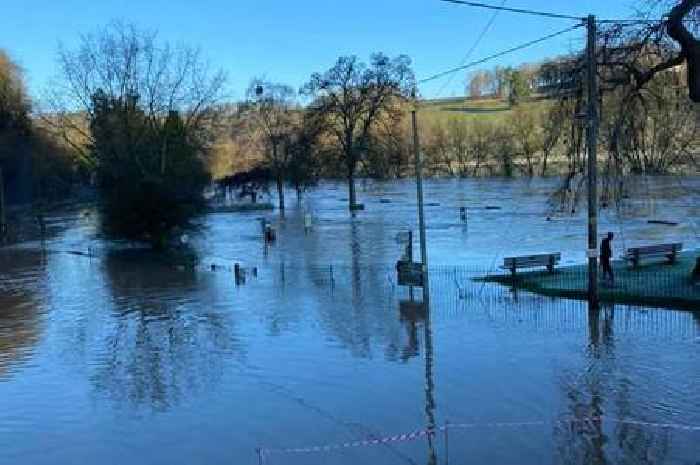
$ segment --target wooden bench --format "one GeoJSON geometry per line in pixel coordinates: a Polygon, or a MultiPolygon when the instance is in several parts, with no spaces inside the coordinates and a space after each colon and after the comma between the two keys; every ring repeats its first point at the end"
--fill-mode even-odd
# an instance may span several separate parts
{"type": "Polygon", "coordinates": [[[631,262],[634,267],[637,267],[640,263],[642,259],[651,258],[666,258],[671,263],[675,263],[678,255],[682,250],[684,244],[680,243],[672,243],[668,244],[662,244],[629,248],[626,254],[623,258],[631,262]]]}
{"type": "Polygon", "coordinates": [[[555,266],[561,261],[561,253],[552,253],[548,254],[541,254],[528,256],[514,257],[509,257],[504,259],[504,265],[500,268],[510,270],[513,276],[515,276],[517,269],[523,269],[539,267],[546,267],[549,272],[553,274],[555,266]]]}

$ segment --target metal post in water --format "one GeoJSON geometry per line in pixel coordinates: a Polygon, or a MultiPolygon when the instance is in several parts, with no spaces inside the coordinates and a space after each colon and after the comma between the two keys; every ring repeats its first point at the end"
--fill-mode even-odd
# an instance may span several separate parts
{"type": "Polygon", "coordinates": [[[415,158],[416,180],[418,207],[419,226],[420,238],[421,256],[423,276],[423,301],[427,309],[429,298],[428,267],[426,237],[423,198],[422,171],[422,163],[419,142],[419,138],[417,124],[417,98],[415,88],[412,95],[413,99],[412,119],[413,145],[415,158]]]}
{"type": "Polygon", "coordinates": [[[588,38],[587,51],[587,84],[588,90],[587,101],[587,137],[588,159],[588,255],[589,262],[588,273],[588,297],[590,302],[597,307],[599,299],[598,290],[598,269],[597,246],[598,235],[597,200],[597,139],[598,119],[597,98],[598,100],[597,77],[596,38],[596,20],[594,15],[589,15],[587,21],[588,38]]]}
{"type": "MultiPolygon", "coordinates": [[[[407,248],[408,256],[407,256],[409,263],[413,263],[413,231],[409,229],[408,234],[408,244],[407,248]]],[[[413,302],[414,298],[414,290],[413,286],[410,286],[409,289],[410,300],[413,302]]]]}

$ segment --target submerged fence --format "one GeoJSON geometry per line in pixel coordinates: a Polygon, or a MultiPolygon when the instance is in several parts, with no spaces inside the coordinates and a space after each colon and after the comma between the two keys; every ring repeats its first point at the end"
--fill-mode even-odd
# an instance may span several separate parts
{"type": "MultiPolygon", "coordinates": [[[[528,274],[513,281],[509,273],[502,270],[463,266],[436,266],[430,268],[430,313],[433,318],[446,324],[453,319],[476,318],[502,325],[515,325],[533,331],[560,333],[587,331],[590,327],[588,316],[589,305],[585,299],[587,276],[584,268],[558,270],[554,273],[533,273],[533,278],[547,280],[546,284],[557,290],[566,289],[575,291],[568,295],[556,294],[546,290],[534,290],[521,280],[531,279],[528,274]]],[[[612,314],[601,318],[601,322],[618,334],[631,334],[636,336],[694,340],[700,336],[700,310],[700,306],[674,306],[677,288],[686,287],[682,290],[694,299],[700,299],[700,287],[692,288],[671,266],[652,273],[641,269],[638,276],[626,283],[618,281],[612,289],[617,295],[605,295],[613,300],[601,303],[601,311],[612,314]],[[628,302],[626,293],[633,285],[655,294],[658,304],[628,302]]],[[[271,280],[257,284],[302,292],[317,292],[317,296],[328,300],[330,305],[349,305],[355,307],[367,307],[369,312],[400,313],[406,318],[420,318],[420,315],[403,314],[403,304],[412,301],[409,288],[397,285],[396,268],[388,265],[315,265],[292,263],[269,264],[269,272],[260,271],[261,280],[271,280]]],[[[419,303],[422,298],[421,289],[414,287],[413,300],[419,303]]]]}
{"type": "MultiPolygon", "coordinates": [[[[583,265],[557,267],[552,273],[545,270],[519,272],[514,276],[508,271],[496,267],[460,266],[432,266],[429,271],[431,298],[439,298],[443,295],[455,293],[461,299],[501,298],[503,293],[495,292],[492,283],[508,288],[515,299],[523,291],[551,297],[559,297],[586,300],[588,295],[588,269],[583,265]]],[[[674,264],[656,263],[634,267],[624,262],[613,262],[614,280],[601,278],[599,288],[601,302],[665,308],[696,310],[700,309],[700,282],[693,280],[693,272],[696,262],[696,254],[687,254],[674,264]]],[[[283,269],[303,273],[314,282],[321,285],[349,287],[359,291],[371,281],[399,290],[396,268],[388,265],[330,265],[320,266],[312,265],[278,264],[283,269]]]]}

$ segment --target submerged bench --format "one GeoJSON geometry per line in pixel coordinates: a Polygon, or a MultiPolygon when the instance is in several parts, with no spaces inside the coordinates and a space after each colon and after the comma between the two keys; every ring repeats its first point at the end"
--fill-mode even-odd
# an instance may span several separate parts
{"type": "Polygon", "coordinates": [[[512,275],[515,276],[517,269],[523,269],[539,267],[546,267],[550,273],[554,272],[554,268],[561,261],[561,253],[552,253],[548,254],[542,254],[517,257],[509,257],[504,259],[504,265],[500,268],[510,270],[512,275]]]}
{"type": "Polygon", "coordinates": [[[682,251],[683,245],[682,243],[670,243],[668,244],[662,244],[629,248],[626,254],[623,258],[626,260],[631,262],[634,267],[637,267],[640,263],[642,259],[653,258],[666,258],[672,265],[676,261],[678,254],[682,251]]]}

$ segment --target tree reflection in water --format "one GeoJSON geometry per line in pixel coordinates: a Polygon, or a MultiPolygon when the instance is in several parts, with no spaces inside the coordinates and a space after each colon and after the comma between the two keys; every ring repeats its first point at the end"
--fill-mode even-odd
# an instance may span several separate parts
{"type": "Polygon", "coordinates": [[[13,252],[3,251],[0,255],[0,382],[9,380],[26,362],[32,356],[41,336],[43,329],[43,311],[36,297],[36,288],[38,277],[44,273],[45,265],[45,257],[41,252],[27,251],[17,251],[13,252]]]}
{"type": "Polygon", "coordinates": [[[607,422],[605,418],[645,420],[633,409],[632,396],[629,383],[616,377],[625,377],[618,370],[622,367],[616,366],[614,325],[615,309],[613,305],[599,309],[588,307],[588,332],[587,365],[584,372],[575,383],[562,383],[563,394],[568,404],[568,410],[554,428],[553,436],[555,441],[557,458],[555,462],[569,465],[650,464],[662,464],[666,462],[670,443],[668,430],[651,430],[645,426],[607,422]]]}
{"type": "Polygon", "coordinates": [[[103,359],[92,377],[95,389],[120,403],[125,402],[136,408],[149,407],[157,411],[166,410],[187,399],[190,395],[210,390],[221,379],[227,360],[232,357],[239,361],[245,356],[240,340],[235,336],[234,325],[229,312],[217,308],[217,293],[210,276],[188,271],[176,271],[171,267],[155,263],[147,253],[141,252],[135,254],[113,253],[108,255],[104,263],[104,273],[114,304],[113,312],[105,323],[104,333],[101,339],[103,359]]]}

